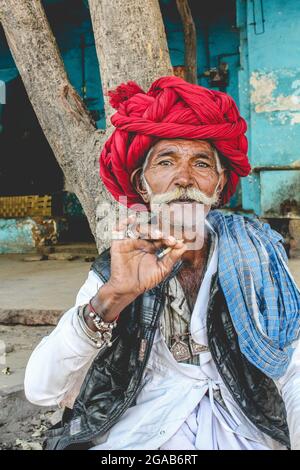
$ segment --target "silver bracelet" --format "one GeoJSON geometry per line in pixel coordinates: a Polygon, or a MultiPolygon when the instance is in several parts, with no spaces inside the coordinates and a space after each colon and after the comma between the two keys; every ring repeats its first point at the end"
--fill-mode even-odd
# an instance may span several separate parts
{"type": "MultiPolygon", "coordinates": [[[[85,335],[86,336],[98,347],[99,337],[98,331],[96,332],[92,331],[87,325],[84,318],[84,313],[85,305],[78,307],[78,323],[81,329],[85,335]]],[[[99,346],[100,348],[100,343],[99,346]]]]}
{"type": "Polygon", "coordinates": [[[102,332],[109,331],[116,327],[117,325],[117,321],[115,320],[112,322],[104,322],[104,321],[100,316],[99,314],[95,314],[94,312],[90,311],[89,314],[89,316],[92,320],[97,330],[102,332]]]}
{"type": "Polygon", "coordinates": [[[108,327],[102,327],[95,332],[89,328],[85,321],[84,314],[84,310],[87,305],[80,306],[78,310],[78,321],[80,326],[82,330],[89,339],[94,343],[97,348],[100,348],[104,346],[110,347],[112,344],[111,340],[112,334],[112,326],[108,327]]]}

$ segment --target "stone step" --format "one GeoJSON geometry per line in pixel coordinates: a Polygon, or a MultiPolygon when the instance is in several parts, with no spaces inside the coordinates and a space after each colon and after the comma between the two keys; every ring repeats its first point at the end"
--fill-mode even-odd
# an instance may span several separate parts
{"type": "Polygon", "coordinates": [[[53,252],[56,253],[70,253],[76,255],[86,255],[88,254],[97,256],[98,252],[97,251],[96,244],[90,243],[83,243],[77,244],[73,243],[75,244],[61,244],[53,245],[53,252]]]}
{"type": "Polygon", "coordinates": [[[59,259],[66,260],[72,256],[73,256],[75,260],[75,257],[83,258],[87,258],[94,257],[98,256],[96,245],[92,243],[81,243],[77,244],[60,244],[48,246],[41,246],[32,251],[25,253],[26,261],[38,261],[37,255],[43,257],[39,260],[46,259],[59,259]]]}
{"type": "Polygon", "coordinates": [[[16,325],[18,324],[30,326],[53,325],[57,325],[59,319],[65,311],[65,309],[46,309],[26,308],[22,309],[18,308],[0,308],[0,324],[7,325],[16,325]]]}

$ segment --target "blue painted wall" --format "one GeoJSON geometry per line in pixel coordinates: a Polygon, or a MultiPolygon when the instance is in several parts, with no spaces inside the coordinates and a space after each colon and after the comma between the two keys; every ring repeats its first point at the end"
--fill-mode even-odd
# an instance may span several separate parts
{"type": "MultiPolygon", "coordinates": [[[[190,4],[197,32],[197,54],[198,76],[198,83],[203,86],[209,87],[209,83],[207,78],[203,76],[203,72],[211,67],[216,67],[218,64],[218,56],[226,54],[231,54],[228,56],[224,56],[223,60],[229,64],[230,74],[230,78],[229,85],[226,91],[238,102],[239,98],[238,91],[239,44],[239,32],[234,28],[235,24],[235,5],[234,1],[217,1],[219,8],[216,8],[213,2],[203,8],[203,3],[196,0],[190,0],[190,4]]],[[[177,11],[175,0],[160,0],[161,9],[163,16],[166,32],[170,53],[172,65],[175,66],[184,64],[184,46],[182,22],[177,11]]]]}
{"type": "Polygon", "coordinates": [[[29,218],[24,219],[0,219],[0,254],[7,253],[23,253],[29,251],[33,251],[36,245],[33,235],[33,233],[35,226],[34,222],[29,218]]]}
{"type": "Polygon", "coordinates": [[[243,208],[252,210],[259,215],[279,217],[300,217],[300,172],[295,169],[300,166],[300,68],[299,64],[300,46],[299,32],[300,28],[300,6],[298,0],[272,0],[272,2],[264,0],[237,0],[237,20],[241,30],[241,67],[239,73],[239,97],[241,110],[247,119],[249,126],[248,135],[250,143],[249,152],[253,168],[261,167],[242,183],[243,193],[243,208]],[[282,170],[282,167],[292,166],[290,170],[282,170]]]}

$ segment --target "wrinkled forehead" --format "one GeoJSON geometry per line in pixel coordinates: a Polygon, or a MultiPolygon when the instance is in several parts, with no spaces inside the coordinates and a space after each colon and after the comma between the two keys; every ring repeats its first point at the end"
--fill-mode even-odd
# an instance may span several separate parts
{"type": "Polygon", "coordinates": [[[179,151],[188,149],[193,150],[197,150],[201,149],[206,150],[211,152],[213,151],[213,147],[210,142],[205,140],[187,139],[159,139],[152,147],[152,152],[158,152],[163,149],[171,147],[179,151]]]}

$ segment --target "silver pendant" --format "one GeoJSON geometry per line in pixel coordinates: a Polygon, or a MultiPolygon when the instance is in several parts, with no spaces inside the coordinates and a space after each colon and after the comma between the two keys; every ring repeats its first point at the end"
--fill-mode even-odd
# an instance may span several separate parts
{"type": "Polygon", "coordinates": [[[189,338],[189,342],[191,350],[193,356],[198,354],[202,352],[206,352],[210,350],[209,349],[206,345],[200,344],[195,342],[191,336],[189,338]]]}
{"type": "Polygon", "coordinates": [[[191,358],[191,356],[188,344],[187,344],[180,340],[180,335],[176,335],[174,336],[175,340],[174,344],[171,346],[170,350],[177,362],[178,361],[183,361],[191,358]]]}

